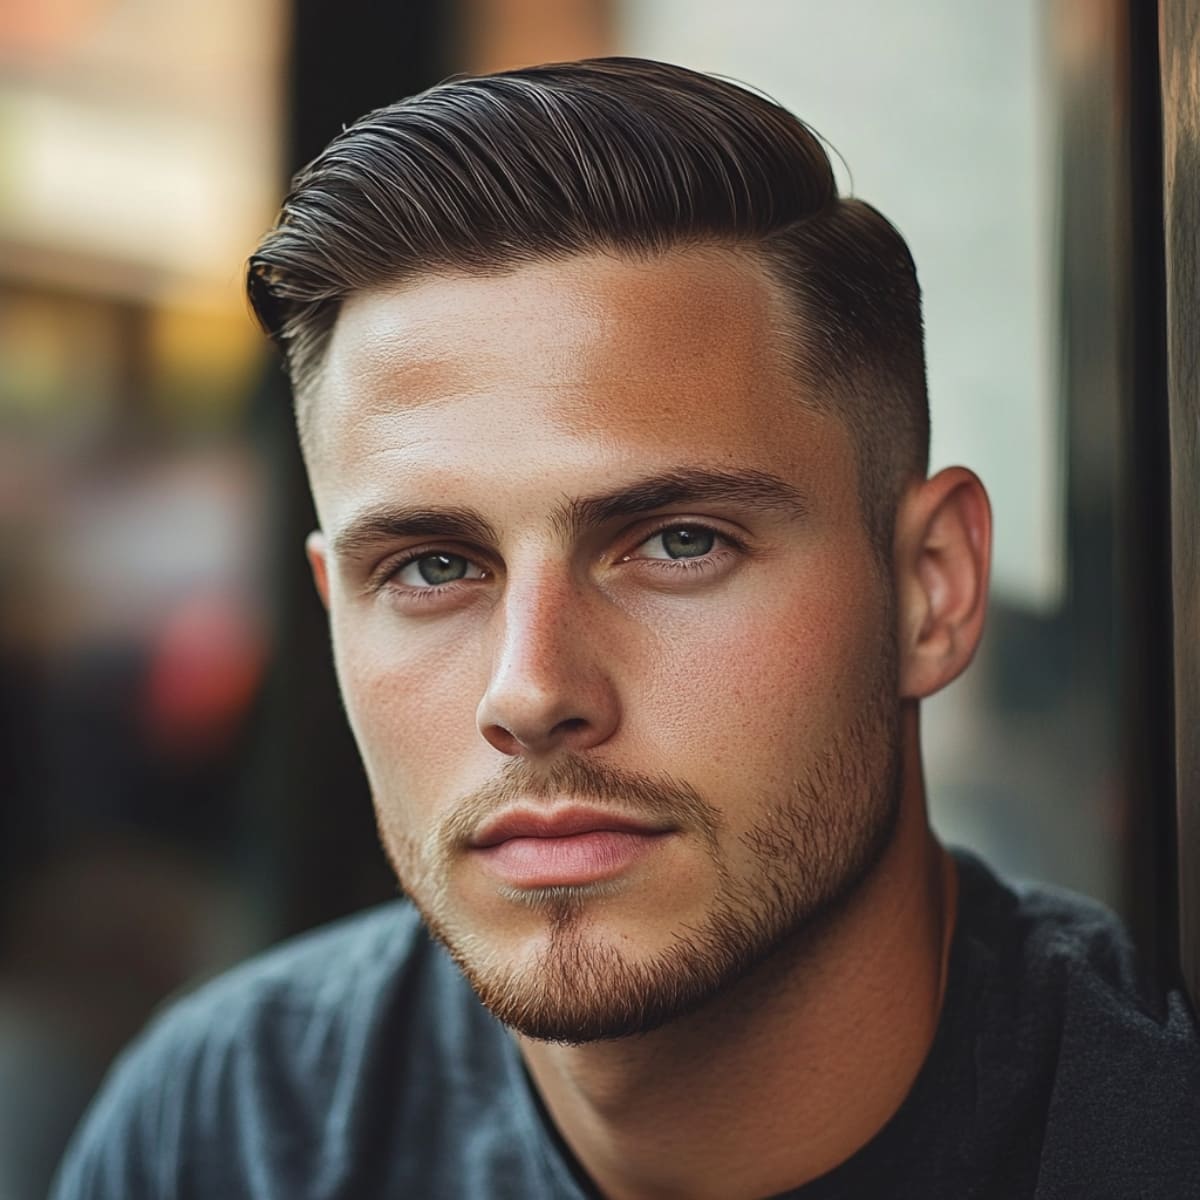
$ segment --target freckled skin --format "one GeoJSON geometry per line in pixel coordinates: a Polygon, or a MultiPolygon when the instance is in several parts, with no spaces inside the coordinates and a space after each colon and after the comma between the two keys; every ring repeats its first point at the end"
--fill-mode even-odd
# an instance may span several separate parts
{"type": "Polygon", "coordinates": [[[838,839],[867,838],[866,814],[895,767],[900,811],[896,832],[834,943],[788,984],[730,999],[729,1012],[754,1011],[754,1022],[677,1022],[642,1040],[573,1047],[523,1043],[528,1064],[564,1135],[608,1195],[638,1195],[637,1178],[690,1196],[760,1194],[798,1184],[846,1156],[895,1111],[932,1038],[951,923],[953,872],[925,825],[915,701],[946,683],[968,663],[981,629],[988,529],[983,489],[966,471],[914,482],[900,505],[892,580],[878,569],[859,507],[853,446],[835,415],[798,391],[775,342],[782,302],[751,260],[733,251],[678,250],[648,262],[593,254],[491,276],[436,276],[347,298],[310,409],[308,461],[322,532],[309,541],[315,576],[328,605],[341,690],[374,793],[383,840],[404,884],[472,972],[537,981],[555,934],[544,909],[512,902],[467,854],[438,852],[436,839],[458,804],[516,760],[541,768],[568,754],[621,770],[684,781],[720,816],[715,845],[676,835],[579,907],[581,944],[612,949],[631,965],[653,962],[709,917],[720,898],[762,896],[778,881],[832,867],[773,859],[753,838],[799,790],[832,821],[838,839]],[[618,521],[565,538],[552,516],[566,499],[598,494],[655,472],[697,467],[770,473],[804,494],[804,516],[712,501],[618,521]],[[475,509],[497,532],[494,546],[409,536],[340,557],[329,548],[358,513],[395,503],[475,509]],[[460,555],[475,573],[432,604],[397,583],[419,581],[414,566],[371,584],[409,549],[460,555]],[[669,523],[705,525],[723,535],[699,572],[663,569],[660,533],[669,523]],[[663,1159],[650,1127],[675,1130],[679,1161],[663,1159]],[[829,771],[831,746],[856,770],[829,771]],[[811,1136],[778,1140],[777,1122],[811,1136]],[[761,1141],[755,1179],[743,1168],[761,1141]],[[725,1080],[715,1095],[701,1065],[725,1080]]]}

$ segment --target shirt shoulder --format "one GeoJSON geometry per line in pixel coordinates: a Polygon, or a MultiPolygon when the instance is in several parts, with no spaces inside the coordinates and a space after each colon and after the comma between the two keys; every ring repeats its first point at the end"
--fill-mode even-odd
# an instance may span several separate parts
{"type": "Polygon", "coordinates": [[[1177,1197],[1200,1176],[1200,1033],[1187,998],[1178,986],[1161,986],[1143,968],[1125,927],[1105,905],[1046,884],[1002,884],[975,860],[960,858],[965,900],[960,912],[976,975],[975,1053],[980,1069],[981,1102],[1024,1112],[1027,1131],[1034,1113],[1039,1144],[1036,1196],[1177,1197]]]}
{"type": "Polygon", "coordinates": [[[446,1064],[457,1052],[491,1077],[503,1071],[506,1046],[446,956],[431,942],[411,905],[397,901],[292,940],[249,961],[171,1004],[120,1058],[67,1152],[53,1194],[59,1200],[106,1197],[239,1197],[245,1195],[374,1194],[376,1183],[363,1175],[384,1159],[374,1152],[374,1142],[398,1132],[419,1137],[446,1064]]]}

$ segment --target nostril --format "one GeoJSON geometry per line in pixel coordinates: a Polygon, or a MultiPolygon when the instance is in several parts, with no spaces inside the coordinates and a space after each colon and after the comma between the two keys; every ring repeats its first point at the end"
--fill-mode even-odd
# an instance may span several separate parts
{"type": "Polygon", "coordinates": [[[520,739],[508,729],[498,724],[491,724],[481,729],[484,739],[502,753],[511,755],[519,753],[522,745],[520,739]]]}
{"type": "Polygon", "coordinates": [[[582,718],[571,718],[560,721],[555,728],[556,732],[569,733],[586,728],[587,724],[586,720],[582,718]]]}

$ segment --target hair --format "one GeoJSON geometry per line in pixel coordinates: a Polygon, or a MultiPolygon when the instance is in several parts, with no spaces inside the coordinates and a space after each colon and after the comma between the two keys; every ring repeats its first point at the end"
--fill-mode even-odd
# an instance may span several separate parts
{"type": "Polygon", "coordinates": [[[927,470],[929,432],[920,296],[913,260],[901,236],[879,212],[859,199],[840,197],[828,156],[813,130],[773,101],[734,83],[669,64],[629,58],[602,58],[451,80],[373,112],[349,127],[295,177],[277,222],[248,261],[248,297],[261,326],[284,352],[304,437],[307,399],[319,374],[342,299],[354,292],[444,272],[495,273],[597,250],[641,258],[691,246],[735,247],[756,256],[789,301],[785,353],[806,401],[832,409],[846,424],[854,441],[864,517],[876,548],[889,554],[897,499],[906,481],[927,470]]]}

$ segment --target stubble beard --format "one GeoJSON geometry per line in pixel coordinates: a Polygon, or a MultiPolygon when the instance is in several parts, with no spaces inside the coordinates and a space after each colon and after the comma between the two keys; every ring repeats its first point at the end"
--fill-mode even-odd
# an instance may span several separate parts
{"type": "Polygon", "coordinates": [[[380,824],[381,839],[400,880],[434,937],[444,945],[485,1007],[517,1033],[536,1040],[577,1044],[648,1033],[730,991],[788,951],[801,955],[868,878],[895,836],[901,797],[900,717],[892,689],[884,687],[849,726],[832,738],[820,756],[740,839],[756,868],[735,879],[719,851],[720,812],[687,786],[667,777],[649,778],[566,757],[547,774],[535,774],[517,759],[509,764],[499,782],[468,798],[455,812],[461,825],[497,805],[501,796],[571,795],[582,799],[634,801],[641,813],[671,816],[704,843],[718,882],[708,913],[697,926],[677,928],[668,947],[642,960],[629,957],[614,942],[590,935],[589,909],[605,895],[605,884],[509,892],[508,899],[532,907],[546,923],[546,942],[533,962],[513,963],[497,946],[456,919],[444,864],[456,832],[444,828],[423,847],[380,824]]]}

